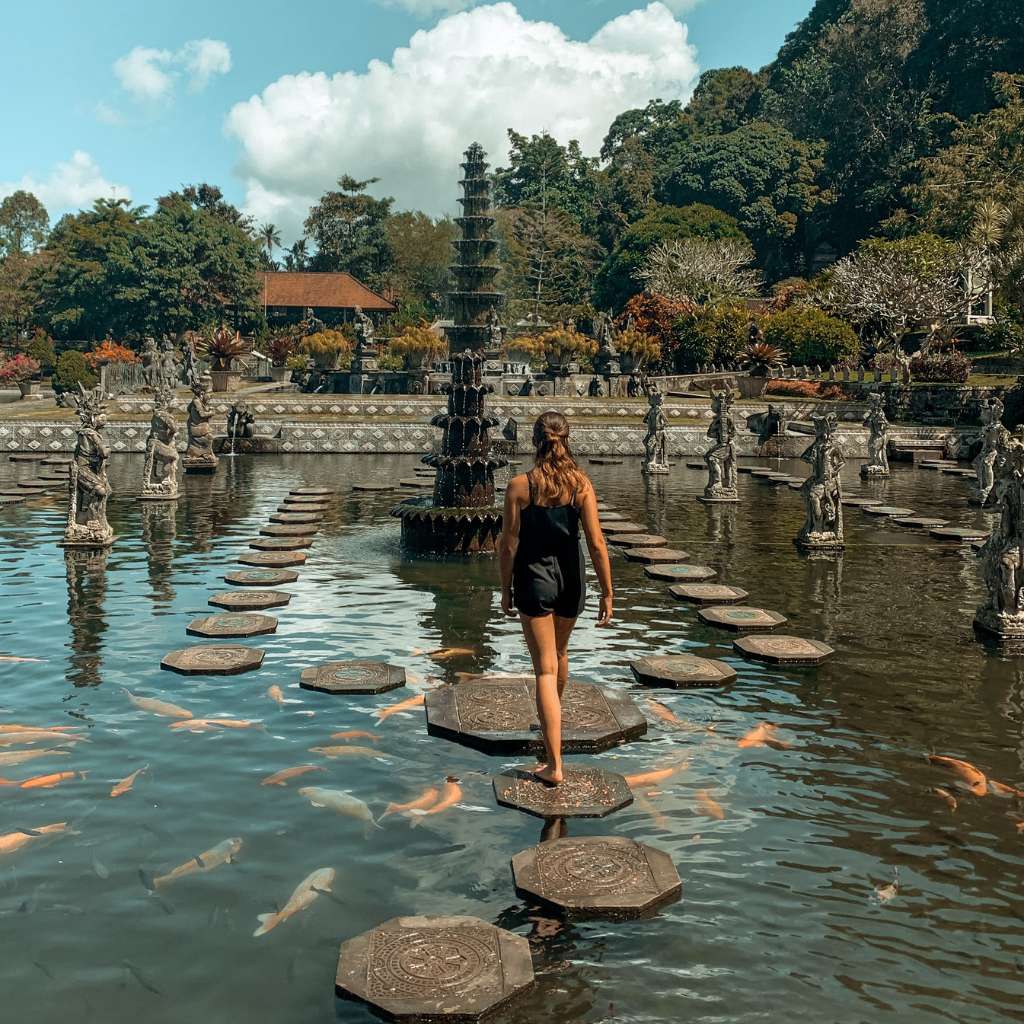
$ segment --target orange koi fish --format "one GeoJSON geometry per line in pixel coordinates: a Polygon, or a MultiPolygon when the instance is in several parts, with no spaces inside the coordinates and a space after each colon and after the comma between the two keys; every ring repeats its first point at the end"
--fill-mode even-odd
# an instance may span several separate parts
{"type": "Polygon", "coordinates": [[[761,723],[754,728],[747,732],[737,743],[738,748],[749,748],[766,746],[776,749],[790,749],[791,745],[775,738],[777,727],[770,723],[761,723]]]}
{"type": "Polygon", "coordinates": [[[42,757],[55,756],[70,756],[70,751],[55,749],[46,749],[44,750],[30,750],[22,751],[0,752],[0,766],[11,766],[23,763],[27,761],[42,757]]]}
{"type": "Polygon", "coordinates": [[[969,791],[975,796],[985,796],[988,792],[988,781],[985,775],[973,765],[965,761],[946,756],[930,754],[927,758],[931,763],[947,767],[958,775],[969,791]]]}
{"type": "Polygon", "coordinates": [[[425,704],[425,694],[418,694],[407,699],[378,710],[376,714],[379,723],[382,723],[391,716],[404,713],[425,704]]]}
{"type": "Polygon", "coordinates": [[[382,755],[376,750],[362,746],[342,746],[317,746],[309,748],[309,752],[316,753],[329,758],[350,757],[377,757],[382,755]]]}
{"type": "Polygon", "coordinates": [[[229,838],[204,853],[195,856],[165,875],[153,879],[153,889],[159,888],[186,875],[198,872],[207,872],[225,863],[232,862],[235,856],[241,849],[243,842],[241,838],[229,838]]]}
{"type": "Polygon", "coordinates": [[[274,785],[279,786],[283,786],[292,779],[313,771],[323,772],[327,770],[322,766],[306,764],[284,769],[265,777],[260,784],[264,786],[274,785]]]}
{"type": "Polygon", "coordinates": [[[54,726],[42,727],[13,723],[0,725],[0,734],[13,733],[31,731],[38,728],[42,728],[50,732],[72,732],[81,730],[83,726],[54,726]]]}
{"type": "Polygon", "coordinates": [[[476,654],[476,648],[462,647],[450,647],[424,652],[418,648],[409,653],[415,655],[426,654],[426,656],[436,661],[443,661],[459,657],[467,657],[476,654]]]}
{"type": "Polygon", "coordinates": [[[24,657],[8,655],[0,655],[0,663],[42,663],[45,659],[30,657],[24,657]]]}
{"type": "Polygon", "coordinates": [[[331,734],[331,739],[340,739],[344,740],[353,739],[362,739],[374,742],[379,742],[381,737],[371,732],[360,730],[348,730],[331,734]]]}
{"type": "Polygon", "coordinates": [[[652,712],[665,723],[678,727],[683,727],[685,724],[670,708],[658,701],[652,698],[648,698],[647,703],[652,712]]]}
{"type": "Polygon", "coordinates": [[[419,810],[413,813],[417,814],[411,822],[411,826],[415,828],[424,817],[439,814],[453,806],[461,800],[463,795],[462,789],[455,777],[448,777],[443,788],[440,800],[428,809],[419,810]]]}
{"type": "Polygon", "coordinates": [[[218,729],[245,729],[259,727],[264,723],[257,720],[238,720],[223,718],[193,718],[170,723],[169,728],[176,731],[185,730],[196,732],[203,732],[218,729]]]}
{"type": "Polygon", "coordinates": [[[697,802],[699,807],[703,813],[718,820],[724,820],[726,816],[724,808],[715,800],[710,795],[707,789],[701,789],[697,795],[697,802]]]}
{"type": "Polygon", "coordinates": [[[651,801],[641,794],[635,796],[635,803],[650,816],[656,828],[665,831],[669,831],[670,827],[669,821],[666,815],[657,808],[651,801]]]}
{"type": "Polygon", "coordinates": [[[335,877],[334,869],[322,868],[314,871],[296,887],[286,904],[278,913],[258,914],[259,928],[252,934],[256,937],[262,936],[297,913],[311,905],[319,895],[331,892],[335,877]]]}
{"type": "Polygon", "coordinates": [[[378,822],[391,814],[425,810],[437,802],[440,797],[440,791],[435,787],[428,787],[415,799],[406,803],[389,803],[385,810],[379,817],[378,822]]]}
{"type": "Polygon", "coordinates": [[[192,712],[177,705],[154,698],[140,697],[125,689],[124,691],[133,705],[141,710],[160,716],[181,719],[191,719],[193,716],[192,712]]]}
{"type": "Polygon", "coordinates": [[[133,772],[133,773],[117,782],[110,791],[110,798],[116,798],[130,791],[133,787],[138,776],[147,770],[149,766],[147,764],[133,772]]]}
{"type": "Polygon", "coordinates": [[[266,691],[266,696],[276,703],[279,707],[283,707],[285,701],[283,693],[279,685],[275,684],[269,687],[266,691]]]}
{"type": "Polygon", "coordinates": [[[1024,790],[1020,790],[992,779],[987,780],[990,792],[994,795],[1003,798],[1011,798],[1024,799],[1024,790]]]}
{"type": "Polygon", "coordinates": [[[934,787],[931,791],[945,801],[951,812],[955,812],[958,806],[958,802],[955,796],[945,788],[939,787],[934,787]]]}
{"type": "Polygon", "coordinates": [[[626,783],[633,789],[650,786],[669,779],[683,768],[680,766],[654,770],[642,773],[633,774],[624,776],[626,783]]]}
{"type": "Polygon", "coordinates": [[[63,782],[78,778],[85,779],[87,773],[78,771],[66,771],[37,776],[25,780],[19,784],[19,788],[26,789],[46,789],[53,788],[63,782]]]}
{"type": "Polygon", "coordinates": [[[61,822],[48,825],[40,826],[34,829],[22,830],[0,835],[0,854],[11,854],[44,835],[61,833],[67,831],[67,822],[61,822]]]}

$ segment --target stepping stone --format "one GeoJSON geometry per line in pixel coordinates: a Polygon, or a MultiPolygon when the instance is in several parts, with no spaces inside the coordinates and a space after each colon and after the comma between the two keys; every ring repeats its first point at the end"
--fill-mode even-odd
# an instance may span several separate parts
{"type": "Polygon", "coordinates": [[[555,839],[518,853],[511,859],[516,894],[529,901],[534,900],[571,918],[604,918],[614,920],[634,920],[649,916],[658,909],[678,900],[682,892],[682,884],[675,865],[666,853],[620,835],[555,839]]]}
{"type": "Polygon", "coordinates": [[[693,469],[700,469],[702,470],[707,468],[706,464],[702,461],[690,460],[685,462],[685,467],[693,469]]]}
{"type": "Polygon", "coordinates": [[[259,533],[263,536],[280,537],[306,537],[310,538],[319,531],[317,526],[310,524],[282,524],[272,523],[269,525],[261,528],[259,533]]]}
{"type": "MultiPolygon", "coordinates": [[[[0,496],[14,498],[22,500],[36,496],[33,492],[22,488],[6,488],[0,490],[0,496]]],[[[40,494],[44,493],[41,488],[35,493],[40,494]]]]}
{"type": "Polygon", "coordinates": [[[902,518],[915,515],[914,510],[895,506],[883,505],[864,506],[862,510],[865,514],[897,518],[902,518]]]}
{"type": "Polygon", "coordinates": [[[161,662],[161,668],[167,670],[186,675],[232,675],[239,674],[259,668],[263,661],[265,651],[239,645],[200,645],[173,651],[166,655],[161,662]]]}
{"type": "Polygon", "coordinates": [[[677,689],[684,688],[729,685],[736,679],[737,673],[726,662],[685,654],[651,656],[631,661],[630,667],[637,682],[649,686],[668,687],[677,689]]]}
{"type": "Polygon", "coordinates": [[[758,482],[769,484],[776,484],[780,485],[788,482],[790,478],[788,474],[776,472],[757,476],[758,482]]]}
{"type": "Polygon", "coordinates": [[[737,465],[737,472],[741,474],[753,474],[753,473],[757,467],[748,465],[737,465]]]}
{"type": "Polygon", "coordinates": [[[751,475],[757,479],[761,479],[769,477],[775,474],[778,471],[766,468],[755,468],[750,471],[751,475]]]}
{"type": "Polygon", "coordinates": [[[965,477],[977,477],[974,469],[953,467],[945,467],[940,471],[945,475],[951,475],[965,477]]]}
{"type": "Polygon", "coordinates": [[[275,512],[269,516],[271,522],[282,524],[293,524],[297,525],[308,524],[317,524],[321,523],[324,517],[319,513],[275,512]]]}
{"type": "Polygon", "coordinates": [[[264,551],[262,552],[244,552],[236,559],[240,563],[248,566],[272,568],[284,568],[301,565],[306,562],[308,556],[305,552],[264,551]]]}
{"type": "Polygon", "coordinates": [[[277,552],[298,550],[311,547],[313,543],[313,538],[308,536],[291,538],[258,538],[249,542],[249,547],[257,550],[277,552]]]}
{"type": "Polygon", "coordinates": [[[620,546],[631,547],[657,547],[667,545],[667,539],[659,535],[639,533],[620,533],[612,535],[609,539],[610,543],[620,546]]]}
{"type": "Polygon", "coordinates": [[[23,503],[26,500],[24,496],[8,496],[0,494],[0,505],[15,505],[23,503]]]}
{"type": "Polygon", "coordinates": [[[356,491],[364,491],[368,492],[383,491],[389,491],[395,489],[395,484],[371,483],[356,483],[352,485],[352,489],[356,491]]]}
{"type": "Polygon", "coordinates": [[[619,458],[601,457],[589,457],[587,461],[591,464],[600,465],[620,465],[623,463],[623,459],[619,458]]]}
{"type": "Polygon", "coordinates": [[[934,538],[945,541],[964,543],[969,543],[986,540],[989,535],[989,531],[960,527],[946,527],[929,529],[929,535],[934,538]]]}
{"type": "Polygon", "coordinates": [[[604,528],[609,523],[614,523],[623,522],[626,520],[625,516],[619,513],[607,511],[609,512],[599,512],[599,518],[602,525],[604,528]]]}
{"type": "Polygon", "coordinates": [[[69,457],[57,456],[49,456],[42,459],[42,465],[47,466],[61,466],[66,467],[70,466],[73,460],[69,457]]]}
{"type": "Polygon", "coordinates": [[[862,508],[881,505],[883,504],[882,500],[862,497],[842,497],[841,504],[847,507],[862,508]]]}
{"type": "Polygon", "coordinates": [[[187,635],[218,639],[244,638],[275,633],[278,625],[278,620],[274,617],[257,614],[237,613],[216,614],[193,620],[186,628],[187,635]]]}
{"type": "Polygon", "coordinates": [[[475,917],[396,917],[340,945],[335,985],[336,996],[366,1004],[384,1019],[408,1023],[429,1021],[435,1024],[476,1021],[531,989],[535,983],[529,940],[475,917]]]}
{"type": "Polygon", "coordinates": [[[237,611],[263,610],[287,605],[290,601],[292,595],[286,592],[270,590],[257,591],[229,591],[218,593],[209,598],[208,603],[213,606],[237,611]]]}
{"type": "Polygon", "coordinates": [[[328,503],[324,497],[315,495],[296,495],[292,494],[283,499],[285,504],[292,505],[324,505],[328,503]]]}
{"type": "Polygon", "coordinates": [[[294,488],[288,492],[290,496],[299,496],[304,497],[308,496],[321,497],[328,497],[333,495],[334,491],[330,488],[310,487],[303,487],[301,488],[294,488]]]}
{"type": "Polygon", "coordinates": [[[39,463],[44,461],[48,457],[43,453],[14,453],[9,455],[9,461],[16,463],[39,463]]]}
{"type": "Polygon", "coordinates": [[[300,688],[331,694],[368,695],[380,694],[405,686],[407,674],[403,668],[379,661],[365,660],[329,661],[303,670],[300,676],[300,688]]]}
{"type": "Polygon", "coordinates": [[[787,482],[787,486],[791,489],[796,490],[800,490],[805,482],[805,479],[799,478],[794,478],[787,482]]]}
{"type": "Polygon", "coordinates": [[[942,527],[948,525],[948,520],[923,516],[912,516],[910,517],[901,517],[892,519],[892,523],[896,525],[909,528],[932,529],[942,527]]]}
{"type": "Polygon", "coordinates": [[[957,462],[953,460],[922,460],[916,463],[917,467],[933,470],[945,468],[953,468],[958,466],[957,462]]]}
{"type": "Polygon", "coordinates": [[[645,528],[641,525],[624,519],[620,519],[606,523],[602,522],[602,529],[606,534],[629,533],[642,533],[645,528]]]}
{"type": "Polygon", "coordinates": [[[62,474],[64,475],[42,474],[39,475],[38,480],[43,483],[50,485],[55,484],[67,484],[69,479],[69,474],[62,474]]]}
{"type": "Polygon", "coordinates": [[[516,809],[541,818],[561,818],[565,817],[602,818],[632,803],[634,798],[631,789],[622,775],[592,767],[566,766],[564,781],[556,787],[542,783],[527,766],[507,770],[493,778],[494,795],[499,805],[516,809]]]}
{"type": "Polygon", "coordinates": [[[427,488],[433,486],[433,480],[411,478],[399,479],[399,486],[403,487],[420,488],[427,488]]]}
{"type": "Polygon", "coordinates": [[[599,512],[611,512],[615,511],[615,506],[608,503],[603,502],[599,501],[597,507],[599,512]]]}
{"type": "Polygon", "coordinates": [[[709,605],[738,603],[748,598],[750,594],[740,588],[723,584],[703,583],[686,583],[675,585],[669,588],[669,592],[674,598],[698,605],[709,605]]]}
{"type": "MultiPolygon", "coordinates": [[[[437,688],[426,694],[427,731],[431,735],[443,737],[486,753],[520,755],[543,751],[536,708],[535,680],[532,675],[519,677],[474,677],[456,685],[437,688]]],[[[613,691],[605,692],[594,686],[570,680],[562,700],[562,728],[563,750],[567,753],[597,753],[640,737],[648,731],[646,719],[627,694],[613,691]]]]}
{"type": "Polygon", "coordinates": [[[649,565],[644,568],[644,573],[652,579],[678,581],[682,580],[697,582],[711,579],[718,575],[716,571],[706,566],[683,564],[672,564],[668,565],[649,565]]]}
{"type": "Polygon", "coordinates": [[[299,578],[299,574],[295,570],[267,568],[265,569],[252,569],[232,571],[223,577],[224,581],[234,586],[245,586],[268,587],[284,585],[296,582],[299,578]]]}
{"type": "Polygon", "coordinates": [[[322,519],[325,513],[329,511],[329,506],[325,505],[310,505],[312,504],[296,505],[283,504],[278,506],[276,514],[301,515],[307,515],[314,516],[318,519],[322,519]]]}
{"type": "Polygon", "coordinates": [[[623,552],[627,560],[650,564],[657,563],[675,563],[690,556],[687,552],[677,549],[650,547],[626,547],[623,552]]]}
{"type": "Polygon", "coordinates": [[[29,490],[34,490],[43,491],[49,489],[44,483],[37,478],[37,479],[25,481],[18,481],[16,485],[18,489],[29,490]]]}
{"type": "Polygon", "coordinates": [[[774,611],[747,606],[712,606],[698,611],[698,617],[706,625],[718,627],[733,631],[754,630],[771,630],[783,625],[788,621],[786,617],[774,611]]]}
{"type": "Polygon", "coordinates": [[[815,665],[822,662],[834,653],[833,649],[821,641],[794,636],[777,634],[770,636],[747,636],[738,638],[733,642],[734,649],[740,654],[753,659],[779,664],[806,665],[815,665]]]}

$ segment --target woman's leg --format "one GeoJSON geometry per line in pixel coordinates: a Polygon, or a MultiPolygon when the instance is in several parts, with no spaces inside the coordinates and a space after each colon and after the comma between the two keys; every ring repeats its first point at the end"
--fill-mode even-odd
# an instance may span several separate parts
{"type": "Polygon", "coordinates": [[[538,778],[551,783],[560,783],[563,779],[561,744],[561,706],[558,685],[558,663],[554,617],[550,615],[535,617],[520,615],[522,626],[533,664],[536,682],[537,707],[542,736],[547,755],[546,763],[536,771],[538,778]]]}
{"type": "Polygon", "coordinates": [[[555,642],[557,662],[557,686],[559,699],[563,696],[569,678],[568,659],[568,645],[569,639],[576,622],[576,618],[565,618],[555,614],[554,619],[555,642]]]}

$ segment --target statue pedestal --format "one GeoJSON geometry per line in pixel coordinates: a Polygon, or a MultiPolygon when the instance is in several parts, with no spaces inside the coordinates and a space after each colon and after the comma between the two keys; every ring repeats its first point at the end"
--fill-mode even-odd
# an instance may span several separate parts
{"type": "Polygon", "coordinates": [[[738,503],[739,500],[737,491],[724,491],[716,494],[704,494],[696,497],[697,501],[707,504],[732,503],[738,503]]]}
{"type": "Polygon", "coordinates": [[[845,549],[845,544],[842,537],[832,532],[821,532],[819,533],[802,534],[793,541],[797,547],[804,551],[815,552],[841,551],[845,549]]]}
{"type": "Polygon", "coordinates": [[[982,607],[976,613],[973,624],[976,631],[1000,643],[1007,643],[1024,644],[1024,613],[1012,614],[997,612],[990,608],[982,607]]]}
{"type": "Polygon", "coordinates": [[[94,548],[100,549],[111,546],[115,539],[112,528],[108,526],[99,526],[92,524],[69,524],[59,545],[65,547],[94,548]]]}
{"type": "Polygon", "coordinates": [[[888,479],[891,475],[890,471],[882,467],[868,464],[865,464],[860,467],[860,476],[864,479],[888,479]]]}
{"type": "Polygon", "coordinates": [[[208,456],[196,457],[189,457],[187,454],[182,457],[182,465],[185,473],[200,474],[208,474],[213,473],[217,470],[218,462],[217,456],[212,454],[208,456]]]}
{"type": "Polygon", "coordinates": [[[156,489],[145,489],[138,495],[137,500],[145,502],[169,502],[176,501],[179,496],[179,491],[176,485],[173,489],[160,490],[156,489]]]}
{"type": "Polygon", "coordinates": [[[642,472],[646,475],[667,475],[671,471],[667,465],[660,463],[653,463],[651,464],[644,464],[642,467],[642,472]]]}

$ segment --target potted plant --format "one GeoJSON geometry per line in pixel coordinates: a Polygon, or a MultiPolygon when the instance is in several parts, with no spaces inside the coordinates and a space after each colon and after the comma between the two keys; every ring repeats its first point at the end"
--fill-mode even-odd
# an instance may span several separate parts
{"type": "Polygon", "coordinates": [[[10,386],[15,385],[19,387],[22,399],[33,394],[34,382],[33,378],[40,372],[40,362],[20,352],[0,365],[0,385],[10,386]]]}
{"type": "Polygon", "coordinates": [[[571,327],[556,327],[542,334],[539,339],[542,345],[549,372],[555,376],[567,376],[574,371],[573,367],[582,361],[590,359],[598,350],[597,342],[571,327]]]}
{"type": "Polygon", "coordinates": [[[419,324],[407,326],[401,333],[391,339],[388,344],[390,354],[401,357],[405,370],[415,371],[430,367],[433,362],[446,356],[448,351],[446,337],[433,330],[425,321],[419,324]]]}
{"type": "Polygon", "coordinates": [[[657,339],[634,328],[628,328],[619,332],[615,340],[615,345],[619,353],[620,371],[625,374],[639,372],[646,366],[660,359],[662,351],[661,345],[657,339]]]}
{"type": "Polygon", "coordinates": [[[232,333],[223,323],[201,346],[202,354],[209,359],[213,392],[226,392],[235,387],[240,376],[240,371],[233,368],[234,361],[245,354],[246,347],[238,331],[232,333]]]}
{"type": "Polygon", "coordinates": [[[740,357],[740,363],[747,371],[747,375],[736,377],[742,398],[757,398],[763,395],[767,387],[769,371],[781,366],[786,354],[775,346],[763,341],[756,341],[749,344],[740,357]]]}
{"type": "Polygon", "coordinates": [[[291,357],[295,355],[298,347],[298,340],[292,333],[282,333],[271,338],[268,345],[268,353],[272,362],[271,375],[274,382],[281,383],[290,379],[291,371],[289,364],[291,357]]]}
{"type": "Polygon", "coordinates": [[[332,372],[338,370],[340,361],[342,357],[350,354],[352,350],[352,343],[341,331],[325,329],[306,336],[302,340],[302,347],[304,352],[313,359],[317,369],[323,372],[332,372]]]}

